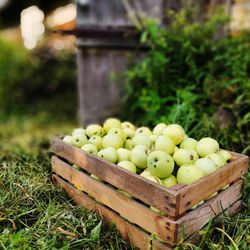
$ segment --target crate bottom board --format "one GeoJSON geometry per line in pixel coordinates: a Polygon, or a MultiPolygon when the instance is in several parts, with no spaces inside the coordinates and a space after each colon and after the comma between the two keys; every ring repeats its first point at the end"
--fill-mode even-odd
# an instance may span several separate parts
{"type": "MultiPolygon", "coordinates": [[[[117,229],[120,233],[123,239],[127,241],[132,245],[137,248],[142,250],[146,250],[150,247],[155,250],[170,250],[175,248],[175,247],[161,242],[152,238],[152,236],[137,226],[129,222],[113,211],[109,208],[101,204],[95,200],[85,193],[76,189],[76,188],[66,181],[57,175],[53,174],[53,182],[57,185],[61,186],[68,194],[76,204],[91,210],[98,211],[101,216],[108,222],[115,223],[117,229]]],[[[230,206],[229,211],[230,214],[233,214],[237,212],[241,205],[241,200],[239,200],[230,206]]],[[[198,237],[193,237],[193,240],[197,241],[198,237]]],[[[192,235],[190,238],[192,239],[192,235]]]]}

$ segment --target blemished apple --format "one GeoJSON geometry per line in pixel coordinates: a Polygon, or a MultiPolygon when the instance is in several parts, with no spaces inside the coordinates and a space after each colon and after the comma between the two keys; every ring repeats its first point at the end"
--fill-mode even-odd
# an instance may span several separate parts
{"type": "Polygon", "coordinates": [[[154,151],[149,154],[147,160],[147,166],[151,174],[157,177],[162,178],[166,178],[171,175],[172,171],[173,173],[174,165],[174,161],[172,157],[168,154],[166,152],[160,151],[154,151]]]}
{"type": "Polygon", "coordinates": [[[132,123],[128,121],[125,121],[121,123],[121,128],[124,129],[130,129],[134,131],[135,131],[135,127],[132,123]]]}
{"type": "Polygon", "coordinates": [[[166,178],[161,180],[163,185],[168,188],[169,188],[177,184],[177,180],[175,176],[174,175],[170,175],[170,176],[166,178]]]}
{"type": "Polygon", "coordinates": [[[156,135],[162,135],[163,131],[167,126],[165,123],[160,123],[156,125],[153,130],[153,134],[156,135]]]}
{"type": "Polygon", "coordinates": [[[203,171],[205,175],[208,175],[216,171],[217,170],[216,166],[214,162],[208,158],[201,158],[197,160],[194,165],[199,168],[203,171]]]}
{"type": "Polygon", "coordinates": [[[155,142],[158,137],[159,136],[153,134],[149,136],[149,137],[153,144],[155,143],[155,142]]]}
{"type": "Polygon", "coordinates": [[[135,134],[136,135],[140,134],[148,136],[152,135],[152,134],[151,130],[147,127],[140,127],[136,129],[135,134]]]}
{"type": "Polygon", "coordinates": [[[121,123],[119,119],[114,118],[110,118],[106,120],[103,125],[104,130],[107,132],[112,128],[121,128],[121,123]]]}
{"type": "Polygon", "coordinates": [[[220,154],[216,153],[212,153],[208,155],[207,158],[208,158],[214,162],[216,166],[216,168],[220,168],[226,165],[226,161],[225,160],[220,154]]]}
{"type": "Polygon", "coordinates": [[[186,149],[180,149],[178,150],[174,153],[173,158],[177,165],[180,166],[194,163],[197,158],[197,156],[192,150],[186,149]]]}
{"type": "Polygon", "coordinates": [[[86,144],[84,145],[80,148],[87,152],[93,155],[97,156],[98,152],[98,150],[96,146],[92,144],[86,144]]]}
{"type": "Polygon", "coordinates": [[[186,138],[188,139],[184,139],[180,145],[180,148],[187,149],[191,149],[195,150],[196,149],[196,145],[198,142],[198,141],[192,138],[186,138]]]}
{"type": "Polygon", "coordinates": [[[132,162],[125,160],[120,162],[117,164],[117,165],[133,173],[136,173],[136,167],[132,162]]]}
{"type": "Polygon", "coordinates": [[[125,128],[124,130],[123,128],[123,131],[125,135],[126,139],[132,139],[134,137],[135,131],[134,130],[129,128],[125,128]]]}
{"type": "Polygon", "coordinates": [[[73,140],[72,136],[67,135],[67,137],[66,135],[63,139],[63,141],[69,144],[72,144],[73,146],[73,140]]]}
{"type": "Polygon", "coordinates": [[[151,148],[152,143],[149,137],[145,135],[141,134],[137,134],[139,135],[135,135],[132,140],[132,143],[134,147],[138,145],[143,145],[149,148],[151,148]]]}
{"type": "Polygon", "coordinates": [[[102,149],[102,137],[97,135],[90,137],[89,142],[91,144],[95,145],[96,146],[98,150],[102,149]]]}
{"type": "Polygon", "coordinates": [[[171,124],[167,126],[163,131],[163,135],[167,135],[168,136],[174,141],[175,145],[177,145],[181,143],[184,139],[185,135],[185,131],[184,130],[180,125],[176,124],[171,124]]]}
{"type": "Polygon", "coordinates": [[[203,177],[205,176],[202,170],[201,170],[197,167],[194,165],[183,165],[178,169],[177,174],[177,182],[181,184],[191,184],[197,181],[203,177]]]}
{"type": "Polygon", "coordinates": [[[72,135],[72,136],[80,134],[80,135],[84,134],[85,135],[86,134],[86,130],[82,128],[77,128],[73,130],[72,135]]]}
{"type": "Polygon", "coordinates": [[[134,149],[133,148],[133,144],[131,139],[127,139],[124,144],[124,148],[130,150],[134,149]]]}
{"type": "Polygon", "coordinates": [[[144,169],[147,167],[147,159],[149,151],[148,147],[147,147],[144,145],[137,145],[131,150],[130,157],[131,162],[135,164],[137,168],[144,169]]]}
{"type": "Polygon", "coordinates": [[[112,147],[116,149],[124,147],[123,146],[123,141],[118,135],[112,134],[108,134],[104,136],[102,140],[102,144],[103,148],[105,148],[112,147]]]}
{"type": "Polygon", "coordinates": [[[214,139],[209,137],[205,137],[198,141],[198,143],[196,145],[196,149],[195,149],[197,153],[198,153],[200,157],[205,157],[210,154],[213,153],[217,152],[219,150],[219,146],[218,142],[214,139]]]}
{"type": "Polygon", "coordinates": [[[129,161],[130,159],[130,150],[124,148],[120,148],[118,149],[117,150],[118,158],[118,162],[125,161],[129,161]]]}
{"type": "Polygon", "coordinates": [[[96,136],[94,135],[102,136],[104,134],[102,126],[101,126],[97,124],[90,124],[92,125],[88,125],[86,129],[86,135],[89,137],[96,136]]]}
{"type": "Polygon", "coordinates": [[[175,144],[171,138],[165,135],[162,135],[157,137],[155,143],[154,150],[158,150],[163,151],[171,155],[174,153],[175,148],[175,144]]]}
{"type": "Polygon", "coordinates": [[[80,148],[81,147],[85,144],[88,143],[88,139],[87,139],[86,135],[82,134],[77,134],[73,136],[72,137],[72,141],[73,145],[80,148]]]}
{"type": "Polygon", "coordinates": [[[126,140],[126,136],[122,129],[120,128],[113,128],[109,130],[107,134],[109,135],[110,134],[118,135],[122,140],[124,142],[126,140]]]}
{"type": "Polygon", "coordinates": [[[228,162],[232,159],[232,155],[229,151],[225,150],[221,150],[217,153],[222,156],[226,162],[228,162]]]}
{"type": "Polygon", "coordinates": [[[98,152],[98,156],[110,162],[115,163],[117,162],[118,158],[118,156],[115,148],[111,147],[109,147],[104,149],[103,149],[98,152]]]}

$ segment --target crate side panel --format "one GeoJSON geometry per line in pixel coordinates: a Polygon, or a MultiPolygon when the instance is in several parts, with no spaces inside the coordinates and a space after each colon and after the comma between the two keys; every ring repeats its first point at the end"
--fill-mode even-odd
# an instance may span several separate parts
{"type": "Polygon", "coordinates": [[[171,250],[172,248],[155,240],[152,240],[150,235],[145,232],[138,227],[130,223],[108,208],[102,205],[96,201],[86,194],[76,189],[71,185],[58,176],[57,175],[53,175],[54,182],[62,187],[75,202],[79,205],[87,208],[91,210],[98,211],[103,218],[107,221],[111,223],[115,223],[117,229],[120,233],[123,238],[129,242],[134,246],[142,250],[147,250],[151,243],[153,249],[158,250],[171,250]]]}
{"type": "Polygon", "coordinates": [[[59,139],[56,138],[51,141],[51,151],[59,156],[72,162],[78,165],[87,171],[96,175],[103,180],[113,185],[114,186],[127,192],[133,196],[141,200],[147,204],[152,205],[165,212],[170,216],[175,217],[177,212],[177,196],[177,191],[166,188],[160,185],[154,183],[138,175],[132,173],[114,164],[108,162],[100,158],[98,158],[87,153],[82,150],[68,144],[59,139]]]}
{"type": "Polygon", "coordinates": [[[94,198],[99,202],[109,207],[118,213],[132,223],[137,224],[145,230],[151,233],[155,233],[163,240],[171,243],[175,242],[176,225],[174,221],[158,214],[147,207],[128,197],[116,190],[112,187],[102,182],[96,180],[92,178],[87,174],[72,167],[66,163],[54,156],[52,159],[52,169],[55,173],[71,183],[78,189],[87,193],[94,198]]]}
{"type": "Polygon", "coordinates": [[[210,196],[210,195],[236,180],[246,173],[248,169],[248,157],[244,155],[234,154],[234,160],[222,168],[213,173],[214,174],[209,175],[190,185],[188,185],[178,190],[180,200],[179,207],[179,214],[183,213],[192,207],[196,204],[210,196]]]}
{"type": "Polygon", "coordinates": [[[182,230],[184,227],[185,233],[185,237],[189,237],[194,233],[198,231],[211,219],[215,217],[221,213],[226,209],[227,209],[233,204],[241,198],[242,192],[243,180],[240,179],[228,188],[206,202],[204,204],[189,212],[177,221],[178,226],[177,235],[177,243],[181,239],[182,235],[182,230]]]}

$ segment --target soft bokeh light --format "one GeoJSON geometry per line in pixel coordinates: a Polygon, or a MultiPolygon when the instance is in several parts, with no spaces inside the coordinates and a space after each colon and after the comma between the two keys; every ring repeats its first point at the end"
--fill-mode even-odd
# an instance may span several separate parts
{"type": "Polygon", "coordinates": [[[20,27],[21,25],[21,34],[23,39],[24,45],[27,49],[34,49],[37,45],[38,41],[42,38],[45,31],[45,28],[43,23],[44,21],[44,14],[42,10],[41,10],[36,6],[30,6],[22,11],[21,14],[20,27]]]}
{"type": "Polygon", "coordinates": [[[73,4],[69,4],[65,6],[58,8],[47,18],[46,22],[48,26],[52,28],[72,21],[75,20],[76,16],[76,6],[73,4]]]}

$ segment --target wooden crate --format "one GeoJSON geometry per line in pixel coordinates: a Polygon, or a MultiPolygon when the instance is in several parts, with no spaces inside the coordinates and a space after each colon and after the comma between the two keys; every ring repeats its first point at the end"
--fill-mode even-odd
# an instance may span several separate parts
{"type": "Polygon", "coordinates": [[[62,186],[77,204],[99,211],[102,216],[108,221],[114,221],[122,236],[132,244],[140,249],[147,249],[150,243],[154,249],[172,249],[182,238],[184,233],[186,239],[202,228],[210,219],[215,217],[222,213],[225,209],[234,213],[240,207],[241,201],[243,181],[240,177],[247,172],[248,166],[248,157],[244,155],[233,153],[233,160],[226,166],[218,170],[214,173],[201,179],[192,185],[177,185],[171,188],[167,188],[152,182],[138,175],[132,173],[114,164],[108,162],[100,158],[95,157],[81,150],[62,141],[61,139],[56,138],[51,141],[51,151],[55,154],[52,158],[52,162],[53,178],[54,182],[62,186]],[[217,195],[195,209],[190,209],[195,205],[218,191],[217,195]],[[151,210],[150,205],[156,207],[167,214],[164,216],[151,210]],[[98,181],[89,176],[93,173],[104,181],[102,182],[98,181]],[[133,199],[116,190],[118,189],[123,190],[132,195],[133,199]],[[70,165],[74,164],[80,166],[82,170],[78,170],[70,165]],[[226,190],[220,190],[229,183],[230,185],[226,190]],[[152,235],[156,235],[159,240],[155,240],[152,235]]]}

